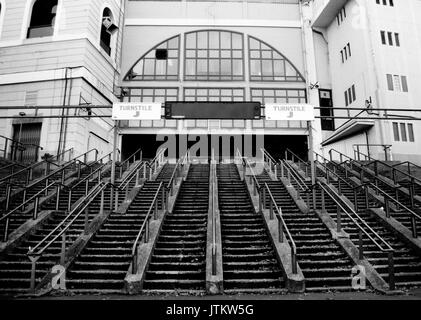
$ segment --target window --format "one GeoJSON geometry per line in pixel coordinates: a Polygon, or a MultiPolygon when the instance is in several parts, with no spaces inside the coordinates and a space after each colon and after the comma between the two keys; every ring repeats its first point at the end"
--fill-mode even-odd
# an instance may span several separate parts
{"type": "Polygon", "coordinates": [[[238,101],[239,102],[244,101],[245,97],[244,88],[184,88],[184,101],[222,101],[220,102],[238,101]]]}
{"type": "Polygon", "coordinates": [[[350,43],[349,43],[339,52],[341,53],[342,63],[346,62],[344,61],[351,57],[351,50],[350,43]]]}
{"type": "Polygon", "coordinates": [[[400,38],[399,33],[393,32],[388,31],[388,32],[382,30],[381,32],[380,30],[381,40],[382,44],[385,45],[400,47],[400,38]],[[386,39],[386,33],[387,35],[387,42],[386,39]]]}
{"type": "Polygon", "coordinates": [[[389,91],[408,92],[408,88],[407,77],[398,75],[387,74],[387,83],[388,89],[389,91]]]}
{"type": "Polygon", "coordinates": [[[36,0],[33,5],[30,23],[27,34],[27,38],[33,38],[51,36],[54,34],[55,19],[57,11],[57,0],[36,0]]]}
{"type": "Polygon", "coordinates": [[[344,94],[345,94],[345,105],[347,106],[351,104],[355,101],[356,101],[356,92],[355,85],[353,85],[347,90],[346,90],[344,94]]]}
{"type": "Polygon", "coordinates": [[[414,142],[415,138],[414,133],[413,124],[409,123],[409,124],[393,122],[392,124],[393,126],[394,141],[410,142],[414,142]]]}
{"type": "Polygon", "coordinates": [[[394,1],[392,0],[376,0],[376,3],[380,5],[381,4],[386,5],[384,6],[389,6],[393,7],[394,5],[394,1]]]}
{"type": "Polygon", "coordinates": [[[304,82],[304,79],[299,72],[282,54],[258,39],[249,36],[249,46],[250,68],[250,81],[278,81],[283,82],[287,81],[292,82],[304,82]]]}
{"type": "Polygon", "coordinates": [[[413,124],[408,124],[408,132],[409,140],[410,142],[414,142],[414,135],[413,124]]]}
{"type": "Polygon", "coordinates": [[[103,50],[109,55],[111,55],[112,38],[114,33],[118,30],[118,28],[114,23],[113,15],[112,14],[109,8],[105,8],[103,12],[101,28],[100,41],[100,45],[103,50]]]}
{"type": "MultiPolygon", "coordinates": [[[[155,87],[151,88],[141,87],[134,87],[132,88],[128,88],[128,94],[125,98],[125,102],[159,102],[163,103],[167,101],[178,101],[178,88],[169,88],[155,87]]],[[[131,127],[151,127],[160,128],[164,127],[169,128],[176,128],[177,124],[177,120],[165,120],[140,120],[120,121],[121,126],[124,127],[130,126],[131,127]]],[[[164,116],[164,110],[163,113],[164,116]]]]}
{"type": "Polygon", "coordinates": [[[176,81],[179,77],[179,60],[180,40],[180,36],[176,36],[163,42],[148,52],[137,62],[135,64],[125,77],[125,81],[138,81],[153,80],[176,81]],[[165,51],[164,58],[162,55],[164,50],[165,51]]]}
{"type": "Polygon", "coordinates": [[[338,26],[341,25],[344,20],[345,20],[346,16],[346,11],[344,6],[340,11],[336,18],[338,26]]]}
{"type": "Polygon", "coordinates": [[[186,34],[185,41],[185,71],[184,80],[229,81],[244,80],[244,59],[243,34],[225,31],[200,31],[186,34]]]}
{"type": "Polygon", "coordinates": [[[406,142],[407,140],[406,127],[404,123],[400,123],[401,133],[401,137],[403,142],[406,142]]]}
{"type": "Polygon", "coordinates": [[[393,122],[393,128],[394,140],[396,141],[400,141],[399,129],[398,124],[399,123],[393,122]]]}

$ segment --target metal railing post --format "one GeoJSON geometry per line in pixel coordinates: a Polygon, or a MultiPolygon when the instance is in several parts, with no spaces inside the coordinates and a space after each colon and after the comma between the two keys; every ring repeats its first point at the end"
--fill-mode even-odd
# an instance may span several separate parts
{"type": "Polygon", "coordinates": [[[136,274],[137,273],[138,257],[138,247],[136,246],[132,261],[132,274],[136,274]]]}
{"type": "Polygon", "coordinates": [[[60,200],[61,186],[59,185],[57,185],[56,198],[56,205],[55,210],[57,211],[59,210],[60,200]]]}
{"type": "Polygon", "coordinates": [[[39,197],[38,195],[35,199],[34,210],[33,216],[33,220],[36,220],[38,218],[39,202],[39,197]]]}
{"type": "Polygon", "coordinates": [[[40,257],[39,256],[33,257],[34,256],[29,256],[29,257],[31,261],[31,272],[30,289],[31,293],[35,293],[36,272],[36,263],[40,257]]]}
{"type": "Polygon", "coordinates": [[[48,196],[49,187],[48,189],[49,182],[49,179],[47,177],[46,182],[45,196],[48,196]]]}
{"type": "Polygon", "coordinates": [[[146,225],[144,235],[144,243],[148,243],[149,241],[149,228],[150,218],[148,218],[146,222],[146,225]]]}
{"type": "Polygon", "coordinates": [[[100,209],[100,214],[102,215],[104,212],[104,198],[105,200],[104,188],[101,192],[101,196],[100,209]]]}
{"type": "Polygon", "coordinates": [[[60,264],[63,266],[65,266],[65,259],[66,243],[66,232],[63,232],[62,237],[61,253],[60,256],[60,264]]]}
{"type": "Polygon", "coordinates": [[[7,242],[8,238],[9,226],[10,221],[9,220],[11,219],[7,218],[6,217],[5,228],[3,239],[3,242],[7,242]]]}
{"type": "Polygon", "coordinates": [[[72,189],[70,189],[69,192],[68,202],[68,206],[67,209],[69,213],[71,210],[72,193],[72,189]]]}
{"type": "Polygon", "coordinates": [[[389,200],[385,195],[384,197],[385,207],[386,217],[389,218],[390,218],[391,214],[390,216],[390,205],[389,200]]]}
{"type": "Polygon", "coordinates": [[[394,267],[394,263],[393,252],[388,252],[388,256],[389,272],[389,289],[391,290],[395,290],[395,282],[394,267]]]}
{"type": "Polygon", "coordinates": [[[270,220],[273,220],[274,216],[273,207],[273,202],[274,201],[270,200],[269,208],[270,216],[270,220]]]}
{"type": "Polygon", "coordinates": [[[323,188],[321,190],[321,196],[322,208],[322,212],[325,212],[326,211],[325,202],[325,192],[323,188]]]}
{"type": "Polygon", "coordinates": [[[411,215],[411,220],[412,234],[414,238],[417,238],[418,237],[417,228],[417,224],[416,219],[414,215],[411,215]]]}
{"type": "Polygon", "coordinates": [[[266,189],[264,186],[262,190],[263,195],[262,196],[263,208],[265,209],[267,208],[266,201],[266,189]]]}
{"type": "Polygon", "coordinates": [[[341,211],[339,205],[337,205],[337,231],[338,233],[341,232],[342,228],[341,217],[341,211]]]}
{"type": "Polygon", "coordinates": [[[282,221],[279,218],[278,222],[278,226],[279,238],[279,242],[282,243],[284,242],[284,233],[282,221]]]}
{"type": "Polygon", "coordinates": [[[86,235],[88,230],[89,218],[89,207],[90,206],[86,207],[85,211],[84,224],[84,234],[86,235]]]}
{"type": "Polygon", "coordinates": [[[363,260],[364,259],[364,255],[363,240],[363,234],[361,229],[359,229],[359,260],[363,260]]]}

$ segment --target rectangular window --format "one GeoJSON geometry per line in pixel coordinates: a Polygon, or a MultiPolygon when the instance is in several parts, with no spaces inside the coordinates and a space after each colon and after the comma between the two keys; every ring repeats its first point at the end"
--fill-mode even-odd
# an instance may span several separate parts
{"type": "Polygon", "coordinates": [[[402,141],[406,142],[407,140],[407,136],[405,123],[400,123],[401,133],[402,141]]]}
{"type": "Polygon", "coordinates": [[[408,132],[409,140],[410,142],[414,142],[414,137],[413,124],[408,124],[408,132]]]}
{"type": "Polygon", "coordinates": [[[386,40],[385,31],[381,31],[381,41],[383,45],[386,45],[386,40]]]}
{"type": "Polygon", "coordinates": [[[342,63],[344,63],[344,55],[343,50],[340,51],[341,55],[342,63]]]}
{"type": "Polygon", "coordinates": [[[403,92],[408,92],[408,87],[407,80],[406,76],[401,76],[402,86],[403,92]]]}
{"type": "Polygon", "coordinates": [[[388,90],[393,91],[394,89],[393,82],[393,78],[391,74],[387,74],[387,78],[388,90]]]}
{"type": "Polygon", "coordinates": [[[351,52],[350,43],[347,44],[347,45],[349,57],[351,57],[351,52]]]}
{"type": "Polygon", "coordinates": [[[400,92],[402,91],[401,84],[401,80],[399,75],[395,75],[393,76],[394,88],[395,90],[400,92]]]}
{"type": "Polygon", "coordinates": [[[398,46],[399,48],[400,44],[399,33],[395,33],[395,42],[396,46],[398,46]]]}
{"type": "Polygon", "coordinates": [[[387,33],[388,37],[388,41],[390,46],[393,46],[393,41],[392,32],[389,32],[387,33]]]}
{"type": "Polygon", "coordinates": [[[352,96],[352,91],[350,87],[348,90],[348,96],[350,105],[353,101],[352,96]]]}
{"type": "Polygon", "coordinates": [[[354,85],[351,87],[352,91],[352,101],[355,101],[356,100],[356,96],[355,85],[354,85]]]}
{"type": "Polygon", "coordinates": [[[393,128],[394,140],[396,141],[400,141],[399,130],[398,123],[394,122],[393,123],[393,128]]]}
{"type": "Polygon", "coordinates": [[[345,105],[348,106],[349,104],[348,97],[348,93],[346,90],[344,94],[345,96],[345,105]]]}

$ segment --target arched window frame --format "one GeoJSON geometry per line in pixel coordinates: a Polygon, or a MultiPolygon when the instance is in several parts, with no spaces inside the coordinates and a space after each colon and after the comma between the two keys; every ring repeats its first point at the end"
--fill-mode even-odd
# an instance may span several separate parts
{"type": "MultiPolygon", "coordinates": [[[[24,21],[22,28],[21,35],[21,39],[37,39],[48,38],[57,36],[58,32],[58,28],[60,19],[62,6],[62,1],[64,0],[57,0],[57,7],[53,29],[53,35],[45,37],[33,37],[29,38],[28,35],[28,31],[30,27],[32,16],[34,6],[36,1],[39,1],[37,0],[27,0],[27,4],[23,21],[24,21]]],[[[43,0],[38,0],[41,1],[43,0]]]]}
{"type": "Polygon", "coordinates": [[[178,34],[171,37],[170,37],[159,43],[146,52],[134,63],[132,65],[124,77],[124,81],[180,81],[180,77],[181,59],[182,59],[181,54],[181,40],[182,34],[178,34]],[[158,48],[163,44],[170,41],[171,40],[175,38],[178,38],[178,58],[177,75],[173,76],[177,78],[175,79],[165,80],[137,79],[134,80],[129,78],[131,72],[139,62],[143,60],[150,53],[158,48]]]}
{"type": "Polygon", "coordinates": [[[2,36],[2,31],[4,22],[5,10],[6,12],[5,0],[0,0],[0,41],[2,36]]]}
{"type": "MultiPolygon", "coordinates": [[[[304,77],[294,64],[282,53],[278,50],[264,41],[256,37],[249,35],[248,37],[247,44],[248,54],[249,74],[249,78],[251,83],[256,82],[293,82],[300,83],[305,82],[305,78],[304,77]],[[287,63],[294,69],[297,75],[298,80],[287,80],[289,79],[281,80],[275,80],[277,79],[269,80],[264,80],[266,79],[258,80],[253,80],[252,77],[252,72],[251,63],[253,59],[252,59],[250,54],[252,49],[250,44],[251,40],[254,40],[266,46],[271,50],[276,53],[280,55],[283,59],[287,63]]],[[[274,76],[275,78],[275,74],[274,72],[274,76]]],[[[263,75],[262,78],[264,77],[263,75]]]]}
{"type": "Polygon", "coordinates": [[[104,12],[107,8],[110,11],[113,24],[118,27],[118,25],[116,22],[116,15],[112,8],[111,4],[107,3],[104,3],[99,13],[99,23],[98,36],[97,40],[99,50],[105,52],[107,56],[109,56],[113,61],[114,59],[117,48],[117,35],[119,31],[118,29],[115,33],[111,34],[110,48],[110,52],[108,55],[108,52],[102,47],[101,42],[102,41],[101,36],[102,26],[103,22],[104,12]]]}

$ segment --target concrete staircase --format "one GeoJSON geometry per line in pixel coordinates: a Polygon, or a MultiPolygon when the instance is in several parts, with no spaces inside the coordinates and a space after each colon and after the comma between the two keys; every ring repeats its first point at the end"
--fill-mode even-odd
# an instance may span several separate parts
{"type": "Polygon", "coordinates": [[[204,294],[206,283],[206,245],[209,191],[209,172],[210,168],[208,164],[191,164],[186,180],[182,184],[172,213],[166,216],[154,250],[153,250],[150,264],[145,277],[143,292],[148,294],[165,293],[177,293],[204,294]]]}
{"type": "Polygon", "coordinates": [[[223,254],[223,280],[224,292],[227,294],[250,293],[266,294],[283,292],[284,283],[282,273],[261,214],[256,213],[249,195],[245,182],[241,180],[235,164],[219,164],[217,168],[219,204],[223,254]]]}
{"type": "Polygon", "coordinates": [[[69,269],[67,276],[67,289],[76,294],[94,293],[95,294],[114,294],[123,293],[125,277],[131,262],[131,252],[133,244],[140,229],[143,223],[148,210],[161,181],[166,182],[170,179],[174,166],[166,164],[155,181],[147,181],[131,204],[127,211],[123,214],[114,212],[110,214],[107,220],[79,255],[69,269]]]}
{"type": "MultiPolygon", "coordinates": [[[[313,212],[306,214],[302,213],[289,193],[282,182],[272,180],[267,172],[265,171],[257,177],[260,184],[267,183],[278,206],[281,210],[285,221],[297,246],[297,261],[305,277],[306,291],[311,292],[342,291],[352,291],[352,285],[351,272],[354,265],[352,261],[343,250],[341,246],[333,239],[331,233],[317,215],[313,212]]],[[[268,208],[269,200],[269,195],[267,194],[266,203],[268,208]]]]}

